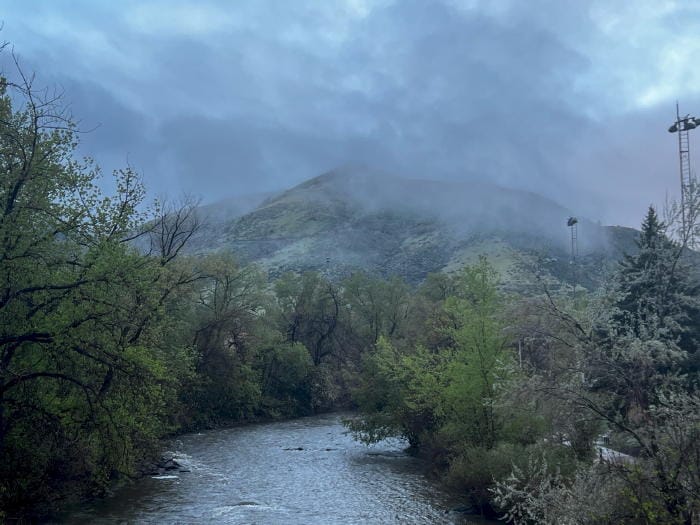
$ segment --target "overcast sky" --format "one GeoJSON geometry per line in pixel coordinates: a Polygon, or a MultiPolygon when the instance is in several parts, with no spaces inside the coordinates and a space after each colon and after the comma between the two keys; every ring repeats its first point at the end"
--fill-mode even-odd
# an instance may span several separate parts
{"type": "MultiPolygon", "coordinates": [[[[98,128],[82,137],[82,152],[91,154],[107,171],[129,163],[142,172],[151,194],[194,192],[208,202],[225,196],[284,188],[338,166],[364,166],[401,176],[452,180],[478,178],[542,193],[588,216],[608,223],[638,225],[646,206],[678,193],[677,141],[666,130],[675,117],[675,100],[680,99],[682,113],[700,114],[700,1],[468,0],[269,0],[192,1],[2,0],[0,39],[10,41],[26,69],[35,70],[42,85],[60,84],[83,129],[98,128]]],[[[691,142],[700,160],[700,131],[691,142]]],[[[0,59],[8,70],[7,54],[0,59]]]]}

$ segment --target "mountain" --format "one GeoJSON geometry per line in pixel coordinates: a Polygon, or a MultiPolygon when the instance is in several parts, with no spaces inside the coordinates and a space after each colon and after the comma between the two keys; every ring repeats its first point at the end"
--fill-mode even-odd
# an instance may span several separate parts
{"type": "Polygon", "coordinates": [[[634,230],[604,227],[580,217],[577,225],[579,254],[576,265],[570,265],[570,229],[565,225],[571,211],[548,199],[533,193],[505,188],[482,182],[453,182],[407,179],[346,171],[334,171],[311,179],[288,190],[266,198],[247,213],[233,213],[223,202],[205,210],[211,218],[213,208],[222,211],[195,241],[195,252],[229,250],[244,260],[258,263],[274,276],[288,270],[318,270],[336,279],[358,268],[383,275],[398,274],[413,282],[419,282],[430,272],[455,270],[483,255],[489,257],[512,287],[519,288],[530,285],[533,280],[531,272],[540,272],[549,283],[576,282],[589,287],[595,285],[605,266],[620,254],[620,247],[630,244],[636,234],[634,230]]]}
{"type": "Polygon", "coordinates": [[[188,248],[189,252],[203,253],[222,249],[221,241],[225,238],[231,223],[240,217],[256,209],[260,204],[274,195],[271,191],[266,193],[256,193],[233,197],[198,207],[197,216],[202,225],[198,232],[190,241],[188,248]]]}

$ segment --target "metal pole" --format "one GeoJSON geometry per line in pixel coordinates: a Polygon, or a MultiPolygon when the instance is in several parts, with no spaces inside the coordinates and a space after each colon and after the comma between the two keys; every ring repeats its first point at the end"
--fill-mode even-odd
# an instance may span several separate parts
{"type": "Polygon", "coordinates": [[[685,236],[687,232],[686,229],[686,217],[685,194],[685,186],[683,164],[684,164],[683,153],[682,134],[684,132],[681,126],[681,122],[679,110],[679,105],[677,100],[676,105],[677,118],[676,123],[678,130],[679,152],[680,188],[681,186],[681,202],[682,224],[682,235],[685,236]]]}
{"type": "Polygon", "coordinates": [[[567,226],[570,227],[571,241],[571,254],[570,265],[572,269],[573,285],[573,289],[572,294],[574,298],[576,293],[577,275],[576,268],[577,246],[577,225],[578,221],[576,217],[570,216],[567,221],[567,226]]]}

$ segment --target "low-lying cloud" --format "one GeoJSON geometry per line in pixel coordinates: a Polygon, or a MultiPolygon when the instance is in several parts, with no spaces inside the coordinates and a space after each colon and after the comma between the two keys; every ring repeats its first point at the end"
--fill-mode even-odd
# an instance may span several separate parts
{"type": "MultiPolygon", "coordinates": [[[[225,196],[287,187],[338,166],[359,165],[405,177],[453,180],[480,179],[541,193],[591,218],[636,226],[646,206],[676,193],[675,138],[667,133],[677,97],[686,111],[700,111],[700,74],[692,59],[700,49],[698,9],[671,2],[641,1],[634,10],[600,1],[572,2],[338,0],[333,2],[240,1],[170,2],[160,1],[119,3],[73,2],[70,8],[51,1],[38,1],[30,8],[18,2],[5,8],[2,37],[12,43],[26,68],[37,70],[41,83],[61,85],[84,129],[98,128],[84,136],[82,150],[94,156],[107,170],[129,163],[143,172],[151,193],[194,192],[211,201],[225,196]]],[[[11,72],[7,53],[2,58],[3,68],[11,72]]]]}

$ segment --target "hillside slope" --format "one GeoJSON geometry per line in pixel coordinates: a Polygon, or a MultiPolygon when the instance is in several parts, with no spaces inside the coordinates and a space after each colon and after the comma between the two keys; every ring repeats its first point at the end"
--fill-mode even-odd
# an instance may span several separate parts
{"type": "Polygon", "coordinates": [[[630,244],[635,230],[612,230],[581,219],[578,228],[579,257],[575,273],[570,265],[569,230],[565,223],[571,212],[552,201],[532,193],[507,189],[484,183],[463,183],[407,179],[335,171],[319,176],[265,200],[251,212],[218,222],[216,232],[206,228],[197,243],[196,251],[229,250],[245,261],[257,262],[274,276],[288,270],[317,270],[337,279],[359,268],[382,275],[399,274],[412,282],[419,282],[430,272],[454,270],[484,255],[490,258],[510,285],[517,288],[533,285],[533,274],[539,272],[550,284],[576,280],[587,287],[594,286],[610,261],[618,255],[618,246],[630,244]]]}
{"type": "Polygon", "coordinates": [[[230,198],[198,207],[197,216],[202,225],[190,241],[188,248],[189,252],[200,253],[220,250],[222,241],[226,237],[226,233],[232,222],[244,215],[256,209],[263,202],[275,194],[270,192],[249,194],[230,198]]]}

